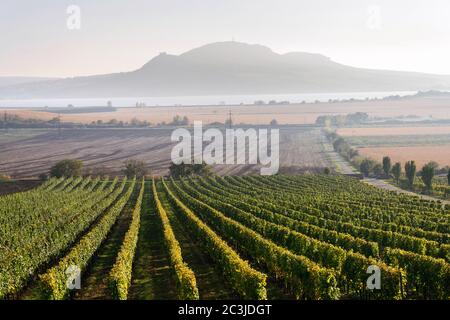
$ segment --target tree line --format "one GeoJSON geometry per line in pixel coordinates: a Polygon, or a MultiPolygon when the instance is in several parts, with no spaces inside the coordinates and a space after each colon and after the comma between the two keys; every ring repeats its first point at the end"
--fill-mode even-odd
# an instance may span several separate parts
{"type": "MultiPolygon", "coordinates": [[[[61,178],[62,177],[79,177],[83,175],[83,161],[75,159],[64,159],[54,164],[50,169],[48,173],[43,173],[38,177],[42,180],[47,180],[51,177],[61,178]]],[[[171,164],[169,168],[169,175],[176,178],[190,176],[208,176],[213,174],[210,166],[204,162],[200,164],[171,164]]],[[[122,172],[126,177],[131,178],[136,177],[140,178],[152,175],[145,161],[134,159],[128,159],[123,163],[122,172]]],[[[102,175],[99,171],[97,175],[102,175]]]]}

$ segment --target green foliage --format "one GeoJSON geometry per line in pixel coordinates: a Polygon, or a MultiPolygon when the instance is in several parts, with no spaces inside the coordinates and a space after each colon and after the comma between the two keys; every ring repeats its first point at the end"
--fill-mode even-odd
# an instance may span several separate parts
{"type": "MultiPolygon", "coordinates": [[[[229,195],[226,200],[234,206],[233,197],[237,198],[240,202],[254,205],[258,208],[251,212],[256,215],[259,209],[259,215],[266,209],[273,214],[277,213],[298,221],[302,221],[305,226],[310,225],[336,231],[340,234],[351,235],[357,239],[371,240],[379,244],[381,249],[388,247],[402,249],[408,252],[437,259],[442,258],[447,264],[450,260],[449,241],[449,226],[445,216],[449,208],[443,208],[433,201],[429,201],[405,195],[399,195],[371,187],[349,178],[334,176],[301,176],[297,177],[278,176],[274,177],[244,177],[208,178],[208,184],[226,190],[229,195]]],[[[380,258],[390,265],[389,287],[394,290],[377,294],[364,292],[363,297],[368,298],[380,297],[390,299],[407,295],[412,297],[419,296],[427,296],[427,292],[422,289],[415,293],[408,289],[406,293],[405,281],[415,274],[407,276],[398,271],[398,267],[405,268],[407,262],[412,256],[406,257],[403,265],[393,265],[386,256],[385,249],[380,252],[380,258]]],[[[348,284],[343,284],[343,292],[361,289],[361,282],[355,282],[353,287],[348,288],[348,284]]],[[[289,228],[306,234],[306,228],[300,229],[290,221],[285,220],[292,223],[289,228]]],[[[343,244],[329,238],[320,238],[330,243],[335,243],[348,250],[343,244]]],[[[309,236],[319,239],[319,234],[308,232],[309,236]]],[[[345,274],[351,274],[352,269],[344,266],[345,274]]],[[[356,253],[347,255],[346,260],[355,258],[356,253]]],[[[248,205],[245,210],[251,210],[248,205]]],[[[364,255],[370,255],[359,250],[364,255]]],[[[380,266],[380,261],[374,264],[380,266]]],[[[430,277],[427,281],[432,281],[430,277]]]]}
{"type": "Polygon", "coordinates": [[[322,266],[333,268],[338,276],[340,287],[346,289],[348,294],[358,295],[366,289],[354,279],[363,279],[367,278],[366,270],[369,265],[375,264],[383,268],[386,275],[391,282],[384,284],[396,290],[390,291],[383,291],[380,295],[384,298],[397,298],[401,297],[399,270],[389,267],[382,262],[374,259],[369,259],[362,255],[353,253],[353,251],[359,251],[371,256],[378,256],[378,246],[350,236],[310,225],[276,213],[272,210],[265,210],[266,205],[259,207],[250,205],[246,202],[234,201],[233,196],[226,192],[222,184],[213,184],[212,179],[208,184],[203,178],[200,185],[197,180],[191,179],[192,187],[184,181],[183,188],[194,197],[203,201],[217,209],[227,216],[258,232],[266,238],[294,253],[307,257],[322,266]]]}
{"type": "Polygon", "coordinates": [[[345,125],[360,124],[368,121],[369,116],[367,113],[357,112],[358,113],[354,113],[345,115],[329,115],[319,116],[316,121],[316,124],[323,126],[335,126],[339,127],[345,125]]]}
{"type": "Polygon", "coordinates": [[[178,298],[181,300],[199,300],[199,294],[194,273],[183,260],[181,249],[170,224],[169,218],[160,201],[157,193],[155,181],[153,179],[152,186],[152,191],[158,213],[162,223],[164,236],[166,245],[170,254],[171,263],[173,267],[176,278],[178,293],[178,298]]]}
{"type": "Polygon", "coordinates": [[[442,299],[446,300],[450,299],[450,265],[442,259],[438,259],[401,250],[388,248],[386,251],[386,259],[393,265],[400,266],[406,270],[408,289],[414,295],[421,294],[427,299],[442,299]]]}
{"type": "Polygon", "coordinates": [[[170,125],[177,126],[185,126],[189,124],[189,118],[188,120],[187,116],[182,117],[178,115],[175,115],[173,118],[172,123],[171,121],[170,125]]]}
{"type": "Polygon", "coordinates": [[[421,172],[421,178],[425,185],[427,190],[430,192],[432,189],[432,184],[433,178],[435,174],[435,167],[433,164],[429,163],[425,165],[424,165],[421,172]]]}
{"type": "Polygon", "coordinates": [[[415,161],[409,161],[405,163],[405,173],[408,180],[409,186],[412,190],[412,186],[413,187],[416,174],[416,166],[415,161]]]}
{"type": "Polygon", "coordinates": [[[292,291],[298,298],[321,299],[337,299],[340,295],[337,285],[334,271],[326,268],[321,267],[303,256],[297,255],[269,241],[251,229],[227,217],[217,210],[197,199],[190,196],[174,183],[172,182],[173,186],[181,200],[186,202],[190,209],[207,221],[214,227],[215,231],[245,252],[254,259],[264,265],[278,277],[282,278],[292,291]]]}
{"type": "MultiPolygon", "coordinates": [[[[190,175],[175,181],[152,183],[152,202],[160,219],[165,242],[177,284],[180,299],[199,299],[195,275],[183,260],[182,252],[165,209],[166,203],[161,203],[157,191],[166,195],[177,218],[209,255],[212,262],[223,272],[223,278],[237,295],[245,299],[267,299],[266,275],[254,269],[253,264],[278,281],[284,282],[286,289],[300,299],[335,299],[339,298],[380,299],[450,299],[450,227],[448,217],[450,206],[417,197],[379,189],[349,177],[333,175],[271,176],[225,177],[190,175]],[[370,290],[366,288],[367,269],[371,264],[380,267],[382,285],[381,290],[370,290]],[[251,262],[243,260],[240,254],[251,262]]],[[[13,298],[47,265],[51,266],[38,278],[43,298],[62,299],[70,297],[70,292],[66,289],[67,267],[73,265],[85,270],[131,196],[135,183],[101,180],[97,178],[70,177],[66,178],[52,178],[33,190],[0,197],[0,299],[13,298]]],[[[113,267],[108,277],[108,283],[115,298],[126,299],[131,278],[139,227],[145,181],[141,182],[139,193],[132,205],[132,218],[113,267]]],[[[433,177],[434,190],[448,189],[445,177],[433,177]]],[[[427,170],[436,169],[432,162],[429,169],[421,171],[422,180],[427,170]]],[[[424,187],[420,179],[416,179],[415,188],[424,187]]],[[[396,167],[401,171],[401,165],[397,164],[392,168],[393,174],[396,167]]]]}
{"type": "Polygon", "coordinates": [[[53,166],[51,167],[50,172],[51,177],[66,177],[81,176],[82,173],[83,163],[81,160],[70,159],[66,159],[58,162],[53,166]]]}
{"type": "Polygon", "coordinates": [[[397,183],[398,185],[402,171],[401,167],[401,163],[399,162],[396,162],[392,168],[392,172],[394,176],[397,183]]]}
{"type": "Polygon", "coordinates": [[[366,158],[367,159],[363,159],[360,164],[360,172],[366,177],[367,177],[373,172],[374,166],[375,168],[376,163],[374,160],[366,158]]]}
{"type": "Polygon", "coordinates": [[[125,167],[123,171],[126,177],[130,179],[134,177],[138,177],[139,178],[147,176],[148,170],[144,161],[134,159],[130,159],[126,161],[124,165],[125,167]]]}
{"type": "MultiPolygon", "coordinates": [[[[126,193],[117,200],[112,207],[109,208],[105,215],[103,215],[96,225],[85,235],[81,239],[55,266],[51,268],[44,274],[39,276],[42,293],[45,298],[55,300],[67,299],[69,293],[66,284],[67,277],[66,270],[71,266],[76,266],[84,271],[92,257],[108,234],[110,229],[115,222],[117,218],[128,201],[134,188],[135,180],[133,180],[126,193]]],[[[125,184],[126,180],[124,178],[121,189],[125,188],[125,184]]]]}
{"type": "Polygon", "coordinates": [[[334,150],[343,156],[346,160],[350,161],[358,155],[358,151],[352,148],[350,144],[341,137],[339,137],[334,133],[330,134],[328,134],[329,139],[331,139],[333,146],[334,150]]]}
{"type": "Polygon", "coordinates": [[[266,284],[266,275],[254,270],[247,261],[242,260],[236,252],[223,240],[219,236],[197,217],[198,211],[195,213],[189,208],[171,191],[163,179],[163,184],[170,200],[180,213],[179,216],[183,221],[191,230],[196,237],[202,244],[216,263],[221,269],[225,277],[236,291],[242,298],[263,300],[267,299],[266,284]]]}
{"type": "Polygon", "coordinates": [[[45,173],[43,173],[39,174],[39,177],[38,177],[40,181],[48,181],[49,179],[49,175],[45,173]]]}
{"type": "Polygon", "coordinates": [[[114,200],[118,196],[117,192],[111,193],[118,180],[113,181],[106,190],[107,181],[85,179],[89,182],[83,182],[70,190],[58,191],[61,185],[67,185],[66,180],[53,178],[35,189],[27,192],[13,194],[0,198],[0,245],[4,251],[0,259],[0,298],[17,293],[37,271],[39,267],[48,263],[55,257],[63,253],[66,248],[74,243],[77,238],[114,200]],[[22,212],[27,212],[27,223],[23,223],[22,212]],[[51,216],[47,212],[52,212],[51,216]]]}
{"type": "Polygon", "coordinates": [[[383,166],[381,164],[377,163],[373,166],[372,172],[373,171],[374,176],[377,177],[381,176],[384,170],[383,171],[383,166]]]}
{"type": "Polygon", "coordinates": [[[114,265],[110,271],[108,280],[111,293],[113,299],[126,300],[128,295],[128,290],[131,283],[133,262],[139,233],[141,208],[144,192],[145,184],[145,180],[142,178],[139,194],[137,198],[135,206],[132,213],[132,219],[128,230],[125,236],[114,265]]]}
{"type": "Polygon", "coordinates": [[[391,161],[390,157],[386,156],[384,156],[382,162],[384,174],[388,177],[391,171],[391,161]]]}
{"type": "Polygon", "coordinates": [[[204,162],[201,164],[188,164],[182,163],[178,165],[173,163],[172,164],[169,169],[170,173],[170,176],[177,178],[182,177],[191,176],[189,175],[203,176],[207,176],[212,174],[212,172],[211,167],[204,162]]]}

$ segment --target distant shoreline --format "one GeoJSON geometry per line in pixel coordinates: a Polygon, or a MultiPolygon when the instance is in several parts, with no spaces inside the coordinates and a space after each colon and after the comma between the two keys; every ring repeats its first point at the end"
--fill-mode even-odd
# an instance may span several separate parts
{"type": "Polygon", "coordinates": [[[272,105],[300,104],[303,103],[307,104],[318,102],[323,103],[332,100],[351,100],[382,99],[391,96],[400,96],[402,97],[417,94],[417,91],[375,91],[371,92],[351,92],[317,93],[281,94],[228,95],[195,96],[155,97],[134,97],[112,98],[84,98],[62,99],[0,99],[0,109],[8,109],[23,108],[32,109],[55,108],[63,108],[71,105],[76,108],[87,107],[106,107],[109,101],[111,101],[112,106],[118,108],[125,108],[136,107],[136,103],[141,107],[153,108],[168,107],[191,107],[214,106],[221,107],[236,106],[255,105],[255,102],[261,101],[265,104],[272,105]]]}

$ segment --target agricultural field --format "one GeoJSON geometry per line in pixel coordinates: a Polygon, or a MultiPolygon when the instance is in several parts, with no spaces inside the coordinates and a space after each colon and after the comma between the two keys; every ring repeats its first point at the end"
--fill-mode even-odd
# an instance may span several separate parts
{"type": "Polygon", "coordinates": [[[356,148],[361,156],[368,157],[373,159],[379,161],[385,156],[389,156],[393,162],[398,162],[405,163],[406,161],[415,160],[419,168],[431,161],[437,162],[441,167],[450,166],[450,126],[446,125],[425,126],[413,125],[408,125],[389,127],[379,127],[373,126],[349,128],[343,128],[336,130],[337,134],[341,136],[349,143],[356,148]]]}
{"type": "MultiPolygon", "coordinates": [[[[357,112],[367,113],[371,118],[385,118],[406,117],[410,116],[422,118],[427,118],[431,115],[433,119],[450,119],[450,114],[448,107],[450,101],[449,97],[431,96],[415,96],[407,98],[390,100],[350,101],[306,103],[293,103],[285,105],[274,104],[228,105],[213,105],[175,106],[119,107],[113,112],[94,112],[84,113],[80,107],[80,113],[61,113],[61,121],[66,122],[74,122],[87,124],[99,120],[107,122],[113,119],[125,122],[129,122],[134,118],[154,124],[165,122],[170,123],[175,115],[186,116],[192,120],[201,121],[205,123],[224,122],[231,111],[234,123],[242,123],[256,125],[268,125],[272,119],[276,119],[279,124],[314,124],[318,116],[327,115],[344,115],[357,112]]],[[[30,118],[50,121],[59,114],[47,111],[19,108],[15,109],[4,107],[0,110],[12,115],[14,114],[25,119],[30,118]]]]}
{"type": "Polygon", "coordinates": [[[136,179],[54,178],[31,190],[0,197],[0,298],[13,299],[235,299],[310,299],[314,300],[359,299],[450,299],[450,206],[376,188],[349,177],[307,174],[298,176],[217,176],[146,180],[136,179]],[[381,271],[381,289],[367,290],[367,271],[370,266],[381,271]],[[81,285],[79,290],[68,290],[66,270],[74,267],[81,271],[81,285]]]}
{"type": "MultiPolygon", "coordinates": [[[[82,160],[86,168],[86,174],[92,172],[96,174],[120,174],[124,163],[128,159],[135,158],[145,160],[153,174],[162,175],[168,172],[171,150],[175,144],[170,139],[174,128],[159,129],[155,128],[132,129],[63,129],[60,135],[57,130],[37,131],[33,134],[33,129],[11,129],[6,133],[0,131],[0,173],[7,173],[15,178],[25,178],[36,177],[41,173],[47,172],[50,167],[59,160],[70,158],[82,160]]],[[[302,126],[280,126],[280,173],[322,172],[324,167],[333,166],[323,145],[323,136],[319,127],[306,125],[302,126]]],[[[218,165],[213,168],[219,174],[235,174],[239,175],[255,173],[259,172],[259,165],[218,165]]]]}
{"type": "Polygon", "coordinates": [[[426,146],[408,146],[386,147],[370,147],[358,148],[360,155],[381,161],[382,157],[387,155],[393,160],[391,161],[405,163],[407,161],[414,160],[420,169],[425,164],[431,161],[435,161],[441,166],[446,166],[450,165],[450,144],[444,144],[446,145],[426,146]]]}

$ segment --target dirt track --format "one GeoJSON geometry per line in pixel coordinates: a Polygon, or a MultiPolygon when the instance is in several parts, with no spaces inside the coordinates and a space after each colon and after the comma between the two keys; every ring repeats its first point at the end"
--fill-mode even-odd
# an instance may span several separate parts
{"type": "Polygon", "coordinates": [[[367,178],[363,180],[363,181],[378,188],[385,189],[385,190],[394,191],[398,193],[402,193],[414,196],[418,196],[423,199],[429,200],[438,201],[438,200],[445,204],[450,204],[450,201],[446,200],[438,199],[430,196],[418,194],[410,191],[404,190],[385,181],[377,179],[371,179],[367,178]]]}

